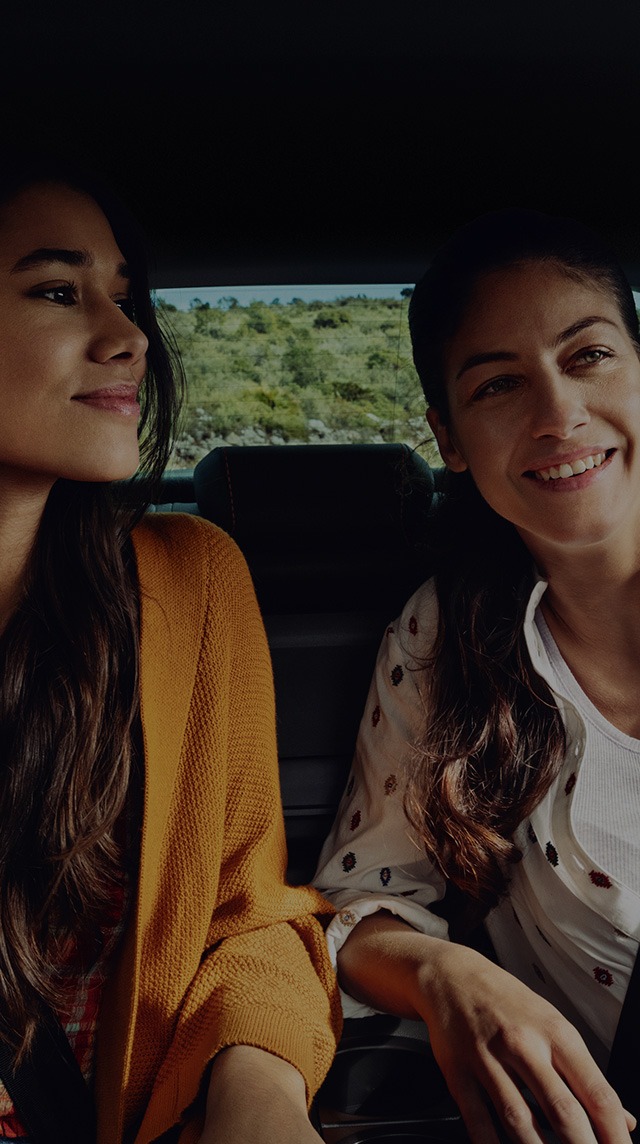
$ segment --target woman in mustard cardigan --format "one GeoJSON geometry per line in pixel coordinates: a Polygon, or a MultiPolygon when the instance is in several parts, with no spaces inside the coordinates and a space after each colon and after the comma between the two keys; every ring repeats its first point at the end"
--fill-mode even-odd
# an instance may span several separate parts
{"type": "MultiPolygon", "coordinates": [[[[331,1060],[340,1017],[322,931],[312,912],[326,907],[313,891],[284,885],[285,843],[279,800],[271,672],[265,637],[246,566],[230,538],[202,520],[184,516],[142,516],[154,481],[166,465],[177,407],[175,367],[155,322],[138,235],[118,206],[84,180],[48,169],[17,174],[0,188],[0,642],[1,649],[0,1042],[12,1065],[0,1086],[0,1139],[39,1139],[35,1115],[12,1096],[16,1071],[38,1054],[44,1028],[54,1028],[95,1098],[98,1140],[149,1142],[160,1138],[205,1144],[318,1141],[305,1111],[331,1060]],[[112,484],[137,472],[140,476],[116,498],[112,484]]],[[[78,1138],[62,1114],[50,1118],[49,1140],[78,1138]]]]}

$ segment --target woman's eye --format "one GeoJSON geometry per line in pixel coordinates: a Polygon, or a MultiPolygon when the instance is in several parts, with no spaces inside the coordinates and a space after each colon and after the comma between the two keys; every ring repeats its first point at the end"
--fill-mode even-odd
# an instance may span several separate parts
{"type": "Polygon", "coordinates": [[[581,351],[575,356],[574,361],[587,364],[587,365],[596,364],[605,359],[611,356],[610,352],[602,348],[597,347],[585,349],[581,351]]]}
{"type": "Polygon", "coordinates": [[[66,284],[62,285],[54,286],[35,291],[36,296],[44,298],[53,302],[59,305],[68,306],[74,305],[77,300],[76,289],[73,284],[66,284]]]}
{"type": "Polygon", "coordinates": [[[518,378],[511,376],[505,376],[494,378],[479,388],[473,395],[473,400],[480,400],[485,397],[497,395],[510,391],[518,385],[518,378]]]}

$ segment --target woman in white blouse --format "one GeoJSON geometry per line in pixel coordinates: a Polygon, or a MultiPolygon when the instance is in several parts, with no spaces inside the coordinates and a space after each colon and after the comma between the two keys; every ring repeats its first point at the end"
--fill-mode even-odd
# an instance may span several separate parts
{"type": "Polygon", "coordinates": [[[622,271],[599,239],[577,223],[526,212],[500,212],[472,222],[442,249],[413,294],[410,317],[414,356],[428,403],[427,416],[448,471],[449,486],[434,527],[434,575],[385,633],[340,814],[321,856],[316,883],[340,910],[329,931],[349,1015],[381,1010],[426,1020],[433,1049],[475,1143],[496,1144],[490,1105],[514,1142],[540,1142],[542,1132],[520,1090],[531,1090],[560,1140],[569,1144],[627,1144],[634,1121],[603,1076],[640,939],[640,340],[633,295],[622,271]],[[500,965],[457,940],[483,913],[500,965]]]}

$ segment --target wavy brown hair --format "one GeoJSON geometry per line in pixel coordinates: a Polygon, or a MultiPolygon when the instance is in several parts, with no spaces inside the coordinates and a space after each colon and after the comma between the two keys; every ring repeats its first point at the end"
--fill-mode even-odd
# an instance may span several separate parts
{"type": "MultiPolygon", "coordinates": [[[[408,815],[422,836],[429,855],[452,884],[486,910],[506,891],[511,864],[521,856],[513,839],[515,829],[541,800],[557,774],[566,750],[564,726],[551,691],[532,667],[523,632],[524,616],[533,581],[532,559],[513,525],[496,514],[480,496],[469,473],[446,474],[444,494],[434,527],[434,562],[439,619],[434,649],[425,668],[431,712],[405,798],[408,815]]],[[[450,421],[443,354],[465,316],[473,290],[490,270],[533,261],[551,264],[572,279],[590,283],[614,296],[628,334],[638,347],[638,318],[631,289],[615,257],[597,236],[576,221],[525,211],[505,211],[483,216],[458,233],[439,253],[412,295],[409,317],[415,362],[428,404],[436,408],[445,425],[450,421]]]]}
{"type": "Polygon", "coordinates": [[[102,914],[127,859],[116,827],[125,809],[133,778],[138,720],[139,605],[130,531],[147,507],[168,460],[184,381],[178,358],[158,326],[147,283],[146,256],[142,236],[120,203],[82,174],[49,160],[17,164],[13,155],[0,186],[0,226],[3,208],[20,190],[40,182],[58,182],[92,195],[105,214],[130,269],[135,320],[149,340],[147,371],[141,391],[141,468],[134,479],[117,486],[58,480],[49,495],[28,565],[20,601],[0,640],[0,950],[0,1038],[16,1049],[18,1060],[29,1049],[45,1004],[59,1009],[66,999],[63,959],[70,942],[91,950],[102,914]]]}

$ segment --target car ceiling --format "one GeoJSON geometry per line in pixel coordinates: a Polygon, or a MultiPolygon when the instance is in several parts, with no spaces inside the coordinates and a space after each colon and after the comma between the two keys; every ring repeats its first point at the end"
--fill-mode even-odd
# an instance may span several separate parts
{"type": "Polygon", "coordinates": [[[331,0],[290,3],[143,2],[43,3],[24,0],[3,13],[0,80],[3,136],[10,141],[29,139],[85,161],[124,194],[144,223],[156,252],[155,282],[162,285],[321,282],[414,281],[433,250],[457,225],[485,210],[507,205],[522,205],[574,215],[596,227],[614,243],[634,280],[640,283],[637,221],[640,7],[635,0],[538,0],[537,4],[500,0],[331,0]]]}

